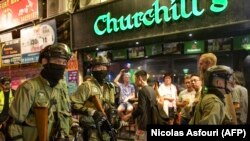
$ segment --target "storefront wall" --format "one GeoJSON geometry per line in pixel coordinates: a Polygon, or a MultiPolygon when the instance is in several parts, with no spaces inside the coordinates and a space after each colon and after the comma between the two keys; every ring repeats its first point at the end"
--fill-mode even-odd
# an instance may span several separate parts
{"type": "MultiPolygon", "coordinates": [[[[212,0],[203,1],[197,0],[191,0],[186,3],[179,2],[167,0],[135,0],[131,1],[125,0],[118,0],[114,2],[103,6],[85,10],[73,14],[72,19],[72,45],[75,50],[80,50],[85,52],[90,50],[94,52],[96,47],[107,47],[103,50],[109,50],[113,49],[135,47],[135,41],[145,42],[143,45],[169,42],[193,40],[199,39],[203,40],[221,38],[249,34],[250,32],[250,9],[248,8],[250,5],[250,0],[224,0],[229,3],[225,4],[214,5],[212,0]],[[124,24],[131,25],[124,28],[118,21],[122,20],[124,24]],[[215,12],[216,10],[211,7],[218,6],[219,11],[215,12]],[[95,32],[95,24],[100,32],[95,32]],[[192,38],[187,37],[191,33],[193,34],[192,38]],[[168,10],[168,12],[161,10],[158,9],[163,9],[168,10]],[[137,19],[140,14],[141,18],[137,19]],[[143,15],[148,15],[145,17],[141,16],[143,15]],[[224,9],[219,9],[224,6],[224,9]],[[161,21],[156,20],[161,18],[161,21]],[[174,14],[176,9],[177,13],[174,14]],[[164,22],[164,16],[166,17],[164,22]]],[[[197,60],[200,54],[188,55],[183,55],[183,49],[181,55],[169,54],[164,54],[148,59],[143,58],[137,59],[129,59],[129,61],[119,61],[113,62],[114,67],[111,67],[111,73],[115,76],[124,65],[133,62],[138,67],[142,66],[142,69],[146,69],[152,73],[156,70],[159,72],[171,71],[176,74],[184,74],[181,72],[184,65],[192,68],[189,73],[197,73],[197,60]],[[165,64],[165,68],[161,69],[165,64]]],[[[216,52],[218,59],[218,64],[228,65],[236,70],[243,71],[248,77],[247,70],[250,66],[245,56],[249,55],[249,51],[233,51],[232,46],[231,51],[225,52],[216,52]]],[[[248,89],[250,92],[249,81],[246,79],[248,89]]],[[[181,81],[178,77],[175,81],[179,83],[181,81]]],[[[207,48],[204,52],[208,52],[207,48]]]]}
{"type": "MultiPolygon", "coordinates": [[[[234,25],[241,26],[244,28],[249,28],[250,12],[249,8],[250,4],[250,0],[226,0],[227,5],[220,5],[216,8],[225,6],[224,10],[220,10],[220,12],[215,13],[212,7],[214,6],[212,1],[203,1],[195,0],[185,1],[188,3],[176,2],[171,4],[171,0],[135,0],[131,1],[125,0],[119,0],[112,3],[86,10],[73,14],[73,19],[72,23],[73,27],[73,48],[78,49],[102,45],[106,45],[121,42],[143,39],[159,37],[167,38],[180,33],[188,33],[192,31],[210,32],[212,28],[218,30],[222,27],[230,27],[234,25]],[[123,30],[120,27],[117,23],[118,29],[114,27],[113,24],[108,24],[107,20],[105,22],[98,20],[102,15],[104,20],[108,17],[113,20],[124,19],[128,18],[128,21],[131,29],[123,30]],[[145,23],[139,20],[140,26],[132,19],[137,19],[138,15],[146,15],[147,21],[152,21],[152,25],[146,27],[145,23]],[[94,30],[95,22],[101,31],[107,29],[113,29],[110,33],[105,32],[103,35],[97,35],[94,30]],[[163,10],[158,9],[164,9],[169,11],[163,14],[163,10]],[[163,19],[163,15],[168,17],[166,21],[163,19]],[[157,21],[158,17],[163,20],[161,22],[157,21]],[[173,14],[176,9],[177,15],[173,14]],[[118,30],[114,33],[114,29],[118,30]]],[[[226,28],[232,30],[239,30],[243,28],[226,28]]]]}

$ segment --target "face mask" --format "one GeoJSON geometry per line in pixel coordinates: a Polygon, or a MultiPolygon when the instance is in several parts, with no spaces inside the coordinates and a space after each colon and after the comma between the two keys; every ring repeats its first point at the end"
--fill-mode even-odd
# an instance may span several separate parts
{"type": "Polygon", "coordinates": [[[66,67],[65,65],[61,65],[52,63],[47,63],[49,64],[45,64],[44,67],[44,68],[41,73],[42,76],[49,81],[50,85],[50,86],[54,87],[58,82],[59,80],[63,78],[64,72],[66,67]]]}
{"type": "Polygon", "coordinates": [[[99,71],[92,71],[93,76],[99,83],[103,83],[103,81],[106,77],[108,73],[108,71],[106,70],[103,70],[99,71]]]}

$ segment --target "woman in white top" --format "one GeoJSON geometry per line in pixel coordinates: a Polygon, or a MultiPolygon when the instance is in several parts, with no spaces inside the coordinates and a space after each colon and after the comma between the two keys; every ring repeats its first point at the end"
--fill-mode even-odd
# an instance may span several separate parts
{"type": "Polygon", "coordinates": [[[166,113],[169,117],[169,119],[168,123],[172,125],[174,123],[175,113],[177,108],[176,104],[177,96],[177,90],[176,86],[172,84],[172,74],[170,73],[165,73],[163,78],[163,82],[160,86],[159,89],[159,93],[164,99],[163,108],[166,113]]]}

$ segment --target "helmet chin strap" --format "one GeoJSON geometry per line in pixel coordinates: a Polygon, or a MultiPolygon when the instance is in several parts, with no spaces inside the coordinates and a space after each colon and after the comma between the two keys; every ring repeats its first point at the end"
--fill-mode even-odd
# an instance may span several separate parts
{"type": "Polygon", "coordinates": [[[228,80],[224,79],[225,83],[225,89],[224,87],[226,94],[229,94],[231,92],[228,88],[227,85],[227,81],[228,80]]]}

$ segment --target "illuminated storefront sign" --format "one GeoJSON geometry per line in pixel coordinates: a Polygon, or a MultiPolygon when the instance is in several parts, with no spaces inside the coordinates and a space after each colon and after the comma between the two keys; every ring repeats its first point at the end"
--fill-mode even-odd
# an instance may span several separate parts
{"type": "MultiPolygon", "coordinates": [[[[198,17],[202,16],[207,9],[201,8],[199,6],[198,1],[200,0],[191,0],[192,2],[191,7],[191,11],[187,11],[187,0],[169,0],[171,1],[171,5],[170,7],[164,6],[160,6],[159,0],[157,0],[152,4],[152,8],[144,12],[137,12],[133,15],[129,13],[126,17],[122,15],[119,19],[111,17],[111,13],[109,12],[103,15],[98,16],[94,23],[94,32],[98,35],[100,36],[108,33],[109,34],[113,32],[123,31],[135,29],[139,28],[144,25],[145,26],[151,26],[154,24],[168,23],[172,21],[177,21],[183,19],[187,19],[193,17],[198,17]]],[[[228,6],[228,0],[211,0],[211,4],[208,10],[214,13],[220,13],[224,11],[228,6]]]]}

